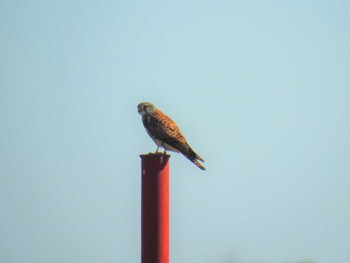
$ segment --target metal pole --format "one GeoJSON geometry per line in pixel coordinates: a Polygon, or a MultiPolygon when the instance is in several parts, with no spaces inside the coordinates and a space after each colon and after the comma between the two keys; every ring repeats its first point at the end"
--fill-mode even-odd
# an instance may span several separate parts
{"type": "Polygon", "coordinates": [[[141,226],[141,263],[169,263],[169,161],[170,155],[162,154],[148,154],[146,155],[140,155],[142,162],[142,188],[141,201],[142,205],[141,212],[142,221],[141,226]]]}

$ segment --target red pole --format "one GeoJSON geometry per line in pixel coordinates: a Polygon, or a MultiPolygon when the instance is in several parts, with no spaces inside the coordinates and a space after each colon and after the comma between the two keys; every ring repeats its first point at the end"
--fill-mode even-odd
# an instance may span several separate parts
{"type": "Polygon", "coordinates": [[[162,154],[148,154],[146,155],[140,155],[142,162],[142,188],[141,201],[142,205],[141,212],[142,221],[141,226],[141,263],[169,263],[169,161],[170,155],[162,154]]]}

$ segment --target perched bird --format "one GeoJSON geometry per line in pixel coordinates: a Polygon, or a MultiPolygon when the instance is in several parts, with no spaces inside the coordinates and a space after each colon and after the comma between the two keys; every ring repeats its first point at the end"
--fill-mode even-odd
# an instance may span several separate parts
{"type": "Polygon", "coordinates": [[[166,154],[166,150],[177,152],[180,152],[198,167],[203,170],[205,170],[204,166],[197,160],[204,161],[199,155],[194,152],[187,142],[185,138],[178,127],[173,120],[166,115],[158,109],[152,104],[147,102],[143,102],[138,105],[138,111],[142,118],[143,124],[147,132],[156,144],[158,146],[156,152],[157,154],[160,147],[164,148],[166,154]]]}

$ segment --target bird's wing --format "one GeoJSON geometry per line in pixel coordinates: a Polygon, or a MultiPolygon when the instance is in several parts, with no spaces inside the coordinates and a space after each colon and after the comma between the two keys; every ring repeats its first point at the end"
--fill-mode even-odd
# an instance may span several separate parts
{"type": "Polygon", "coordinates": [[[197,160],[205,161],[195,153],[188,144],[184,136],[173,120],[161,112],[157,111],[153,116],[145,116],[143,119],[143,123],[146,129],[150,136],[158,140],[162,141],[181,152],[185,156],[201,169],[205,170],[204,166],[201,165],[197,160]]]}
{"type": "Polygon", "coordinates": [[[143,119],[143,123],[149,134],[157,139],[165,142],[171,146],[176,147],[177,144],[183,144],[187,142],[185,138],[173,120],[164,114],[160,112],[156,112],[153,116],[145,116],[143,119]]]}

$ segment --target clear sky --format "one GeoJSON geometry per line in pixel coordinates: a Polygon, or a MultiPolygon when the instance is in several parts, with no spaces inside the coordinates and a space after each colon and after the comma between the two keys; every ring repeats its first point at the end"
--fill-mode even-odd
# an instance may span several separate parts
{"type": "Polygon", "coordinates": [[[91,263],[140,262],[140,154],[154,151],[156,147],[144,130],[135,106],[142,101],[152,102],[175,120],[196,152],[205,159],[206,173],[200,170],[181,155],[172,153],[171,160],[171,261],[175,263],[297,263],[350,263],[350,154],[349,139],[350,5],[345,1],[306,1],[178,2],[30,1],[0,1],[0,263],[91,263]]]}

